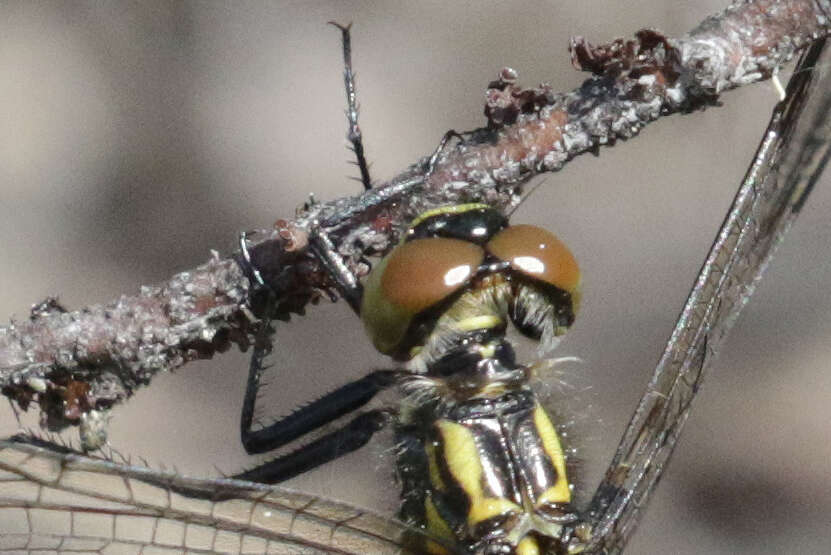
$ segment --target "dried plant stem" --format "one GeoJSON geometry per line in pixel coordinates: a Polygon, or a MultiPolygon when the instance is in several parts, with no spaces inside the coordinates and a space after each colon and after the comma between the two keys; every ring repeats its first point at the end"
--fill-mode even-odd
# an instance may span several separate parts
{"type": "MultiPolygon", "coordinates": [[[[573,65],[593,74],[578,90],[555,94],[548,85],[526,90],[518,86],[516,72],[506,67],[487,90],[486,126],[418,161],[389,182],[359,195],[323,204],[309,203],[294,221],[279,220],[274,228],[249,236],[251,260],[280,299],[277,315],[286,316],[334,290],[330,277],[306,247],[309,234],[322,230],[335,243],[347,266],[358,276],[368,269],[363,257],[384,252],[396,240],[399,229],[422,210],[453,203],[479,201],[507,210],[519,201],[524,183],[539,173],[559,170],[570,158],[635,136],[642,127],[660,117],[712,105],[723,91],[769,78],[775,70],[812,41],[829,33],[831,0],[737,1],[723,12],[708,18],[686,36],[673,40],[651,29],[638,32],[634,38],[594,47],[582,38],[571,39],[573,65]]],[[[138,296],[124,296],[115,302],[67,312],[50,299],[36,306],[30,319],[0,327],[0,389],[23,408],[37,401],[51,429],[75,423],[92,409],[112,406],[130,396],[135,386],[148,383],[155,372],[177,368],[190,360],[209,357],[236,344],[246,349],[257,326],[258,301],[249,295],[249,278],[238,256],[222,259],[216,254],[205,265],[177,275],[164,285],[143,288],[138,296]]]]}

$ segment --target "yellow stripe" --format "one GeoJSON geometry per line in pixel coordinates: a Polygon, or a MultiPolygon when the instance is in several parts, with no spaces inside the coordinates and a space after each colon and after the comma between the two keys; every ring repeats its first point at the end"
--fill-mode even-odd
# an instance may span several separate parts
{"type": "Polygon", "coordinates": [[[491,518],[510,513],[521,513],[523,508],[509,500],[502,498],[485,498],[481,497],[472,502],[468,515],[468,525],[472,527],[491,518]]]}
{"type": "Polygon", "coordinates": [[[540,551],[538,543],[533,537],[525,536],[519,543],[516,548],[516,555],[539,555],[540,551]]]}
{"type": "Polygon", "coordinates": [[[436,215],[447,214],[457,214],[466,212],[471,210],[482,209],[491,209],[489,205],[481,203],[466,203],[468,204],[463,204],[440,207],[426,211],[422,213],[412,221],[409,228],[413,228],[425,220],[436,215]]]}
{"type": "Polygon", "coordinates": [[[427,522],[429,531],[438,538],[443,539],[453,539],[453,534],[451,529],[449,526],[440,515],[431,497],[425,497],[425,515],[427,522]]]}
{"type": "Polygon", "coordinates": [[[477,447],[472,433],[465,426],[451,421],[441,420],[437,424],[444,443],[444,453],[446,463],[451,474],[468,497],[470,502],[470,507],[467,518],[468,524],[471,528],[479,523],[496,516],[512,512],[518,513],[523,511],[519,505],[507,499],[485,497],[481,483],[483,471],[477,447]]]}
{"type": "Polygon", "coordinates": [[[496,327],[502,323],[501,318],[493,315],[481,315],[467,318],[460,320],[453,325],[458,331],[472,331],[482,329],[488,329],[496,327]]]}
{"type": "Polygon", "coordinates": [[[479,389],[477,393],[478,396],[489,396],[491,397],[500,395],[506,392],[509,388],[502,383],[495,383],[493,384],[487,384],[479,389]]]}
{"type": "Polygon", "coordinates": [[[495,354],[496,350],[496,346],[494,343],[490,343],[486,345],[478,345],[478,354],[484,358],[493,358],[495,354]]]}
{"type": "Polygon", "coordinates": [[[427,540],[425,548],[428,555],[450,555],[450,552],[445,548],[436,542],[432,540],[427,540]]]}
{"type": "Polygon", "coordinates": [[[534,423],[541,439],[544,451],[550,459],[557,473],[557,480],[555,485],[543,493],[537,500],[537,504],[548,502],[566,503],[570,502],[571,493],[567,479],[564,455],[557,433],[555,429],[543,408],[538,403],[534,410],[534,423]]]}
{"type": "Polygon", "coordinates": [[[437,425],[444,443],[444,453],[446,462],[451,474],[458,482],[461,487],[472,500],[480,500],[483,496],[481,482],[482,470],[477,447],[472,433],[463,425],[447,420],[439,420],[437,425]]]}
{"type": "Polygon", "coordinates": [[[434,443],[431,442],[426,444],[426,450],[428,459],[429,477],[431,483],[435,489],[441,492],[445,492],[447,488],[441,475],[436,458],[436,449],[434,443]]]}

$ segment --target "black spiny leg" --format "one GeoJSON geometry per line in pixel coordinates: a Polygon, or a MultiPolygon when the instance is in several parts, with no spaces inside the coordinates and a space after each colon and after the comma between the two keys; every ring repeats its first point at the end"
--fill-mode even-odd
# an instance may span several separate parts
{"type": "MultiPolygon", "coordinates": [[[[348,122],[348,132],[347,137],[351,144],[361,176],[361,181],[366,191],[372,188],[371,179],[362,141],[362,135],[358,122],[358,107],[356,97],[355,77],[352,69],[350,24],[344,25],[332,21],[328,23],[341,30],[344,65],[344,81],[347,103],[346,115],[348,122]]],[[[357,315],[359,314],[362,295],[362,287],[355,275],[350,271],[328,236],[322,229],[315,229],[310,235],[310,247],[321,263],[335,282],[342,296],[357,315]]]]}
{"type": "MultiPolygon", "coordinates": [[[[252,357],[251,365],[241,421],[241,432],[243,445],[249,454],[262,453],[278,448],[326,425],[341,417],[358,409],[367,404],[376,394],[394,383],[398,375],[395,371],[376,371],[337,389],[312,402],[273,424],[256,430],[252,430],[252,414],[259,382],[260,366],[252,357]]],[[[367,415],[361,415],[346,427],[355,427],[354,422],[367,415]]]]}
{"type": "Polygon", "coordinates": [[[251,281],[252,297],[261,291],[265,291],[267,295],[260,322],[260,327],[255,338],[254,346],[249,365],[249,371],[240,420],[241,437],[244,447],[252,425],[255,405],[262,375],[265,369],[265,357],[272,351],[271,338],[271,322],[276,303],[276,294],[264,281],[258,269],[252,264],[247,246],[246,233],[242,232],[239,241],[243,264],[251,281]]]}
{"type": "Polygon", "coordinates": [[[389,411],[379,409],[365,412],[360,414],[346,425],[288,454],[234,476],[234,478],[263,483],[277,483],[306,472],[358,449],[366,444],[376,432],[383,428],[393,417],[389,411]]]}
{"type": "MultiPolygon", "coordinates": [[[[251,420],[261,364],[256,364],[253,357],[242,418],[242,440],[248,454],[265,452],[282,446],[329,423],[342,416],[358,409],[367,403],[379,392],[395,382],[398,373],[393,371],[375,371],[360,379],[345,385],[294,412],[281,420],[261,429],[251,430],[251,420]]],[[[347,424],[287,454],[234,476],[234,478],[265,483],[275,483],[289,479],[361,448],[393,418],[389,410],[377,409],[360,413],[347,424]]]]}
{"type": "Polygon", "coordinates": [[[310,234],[309,245],[315,255],[335,282],[342,296],[356,314],[360,315],[360,311],[363,289],[357,278],[347,266],[343,259],[337,251],[329,236],[322,230],[317,229],[310,234]]]}
{"type": "MultiPolygon", "coordinates": [[[[382,389],[394,382],[395,372],[377,371],[346,385],[267,427],[252,431],[253,416],[266,356],[271,352],[271,321],[278,297],[264,281],[257,268],[251,263],[244,232],[239,238],[244,268],[252,282],[254,293],[266,291],[267,297],[249,368],[249,372],[240,420],[241,438],[247,453],[259,453],[278,448],[341,417],[365,405],[382,389]]],[[[277,459],[236,476],[241,479],[272,483],[284,480],[362,447],[389,419],[389,411],[373,410],[360,414],[345,426],[277,459]]],[[[335,282],[342,296],[353,310],[359,315],[362,296],[362,286],[341,257],[328,235],[321,228],[310,233],[310,248],[335,282]]],[[[362,142],[362,134],[359,126],[354,74],[352,70],[350,26],[329,22],[341,30],[344,61],[344,82],[347,100],[348,135],[365,190],[371,189],[371,180],[362,142]]]]}
{"type": "Polygon", "coordinates": [[[445,132],[445,133],[434,151],[427,161],[425,169],[425,173],[428,177],[432,173],[437,163],[440,156],[443,152],[450,140],[455,137],[464,143],[464,137],[459,133],[452,129],[445,132]]]}
{"type": "MultiPolygon", "coordinates": [[[[264,281],[256,267],[251,262],[246,240],[246,233],[241,233],[240,238],[240,248],[245,269],[251,277],[254,288],[268,293],[259,330],[255,339],[240,421],[241,438],[247,453],[260,453],[280,447],[343,416],[360,408],[372,399],[378,392],[394,383],[397,373],[392,371],[375,371],[360,379],[345,385],[273,424],[257,430],[252,430],[254,410],[267,355],[271,352],[271,320],[276,304],[276,295],[264,281]]],[[[337,282],[344,297],[355,311],[359,311],[362,289],[357,279],[348,269],[325,233],[319,231],[312,234],[310,241],[316,255],[337,282]]],[[[359,422],[366,422],[373,419],[365,415],[360,415],[347,428],[354,431],[359,422]]]]}
{"type": "Polygon", "coordinates": [[[346,116],[349,124],[347,137],[351,144],[361,176],[360,178],[365,190],[372,189],[371,180],[362,142],[362,134],[358,122],[358,106],[356,98],[355,77],[352,70],[351,51],[351,38],[350,33],[351,23],[346,26],[330,21],[330,24],[341,30],[344,64],[344,82],[347,100],[346,116]]]}

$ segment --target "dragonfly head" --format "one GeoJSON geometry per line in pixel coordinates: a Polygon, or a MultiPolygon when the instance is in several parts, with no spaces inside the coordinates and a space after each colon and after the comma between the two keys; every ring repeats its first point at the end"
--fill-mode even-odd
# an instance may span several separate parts
{"type": "MultiPolygon", "coordinates": [[[[573,255],[555,235],[539,227],[528,225],[510,226],[502,214],[485,204],[465,204],[431,210],[417,217],[404,234],[401,243],[375,266],[366,280],[361,315],[366,330],[378,351],[408,362],[417,373],[436,375],[432,368],[447,366],[443,362],[463,358],[485,360],[493,357],[489,353],[503,343],[507,320],[511,321],[522,334],[541,341],[544,350],[548,350],[573,322],[580,298],[580,272],[573,255]]],[[[495,371],[486,364],[486,372],[495,371]]]]}

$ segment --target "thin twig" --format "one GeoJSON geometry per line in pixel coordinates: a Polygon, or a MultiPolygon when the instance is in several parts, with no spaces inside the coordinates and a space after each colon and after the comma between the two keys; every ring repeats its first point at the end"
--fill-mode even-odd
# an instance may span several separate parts
{"type": "MultiPolygon", "coordinates": [[[[322,204],[309,201],[293,221],[279,220],[274,228],[248,236],[251,261],[279,297],[278,318],[300,311],[323,294],[334,296],[333,282],[306,247],[310,231],[324,230],[356,276],[369,270],[364,258],[386,252],[406,223],[423,210],[458,202],[481,201],[507,211],[520,201],[523,184],[539,173],[559,170],[570,158],[634,136],[647,124],[665,115],[711,106],[724,91],[771,77],[775,70],[813,40],[828,34],[831,0],[760,0],[737,2],[722,13],[708,18],[683,38],[671,39],[652,29],[640,31],[632,38],[594,47],[581,37],[572,39],[570,49],[575,67],[593,74],[579,89],[566,93],[554,93],[548,85],[525,90],[517,85],[517,72],[506,67],[486,91],[486,126],[470,133],[463,140],[438,152],[432,165],[425,156],[389,182],[360,195],[322,204]]],[[[261,300],[249,296],[249,279],[236,256],[222,259],[217,255],[201,267],[177,275],[164,285],[143,288],[138,296],[124,296],[115,302],[67,312],[53,302],[37,304],[30,319],[0,327],[0,389],[23,407],[37,401],[51,429],[78,423],[81,415],[93,409],[109,407],[128,397],[137,385],[146,384],[157,371],[174,369],[193,359],[209,357],[236,344],[246,349],[256,329],[261,300]]]]}

